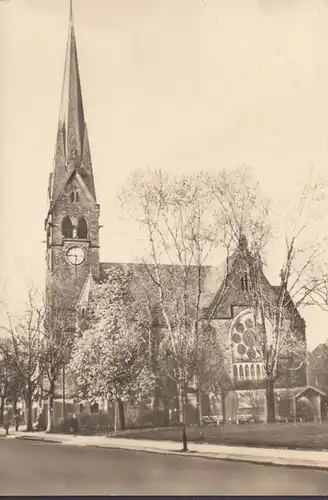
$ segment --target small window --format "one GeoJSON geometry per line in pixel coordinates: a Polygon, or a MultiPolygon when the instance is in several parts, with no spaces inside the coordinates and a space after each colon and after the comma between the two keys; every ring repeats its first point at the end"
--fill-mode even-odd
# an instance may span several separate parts
{"type": "Polygon", "coordinates": [[[63,219],[62,226],[62,234],[64,237],[65,238],[72,238],[73,236],[73,226],[71,221],[69,217],[67,216],[63,219]]]}
{"type": "Polygon", "coordinates": [[[241,290],[245,292],[248,292],[249,290],[249,283],[247,273],[243,273],[245,274],[241,277],[241,290]]]}
{"type": "Polygon", "coordinates": [[[78,222],[77,235],[78,238],[81,239],[86,239],[87,237],[88,230],[87,229],[87,224],[83,216],[78,222]]]}
{"type": "Polygon", "coordinates": [[[75,199],[75,195],[74,191],[72,191],[70,196],[71,200],[71,202],[74,202],[75,199]]]}
{"type": "Polygon", "coordinates": [[[75,195],[75,201],[78,202],[79,200],[79,192],[76,192],[75,195]]]}

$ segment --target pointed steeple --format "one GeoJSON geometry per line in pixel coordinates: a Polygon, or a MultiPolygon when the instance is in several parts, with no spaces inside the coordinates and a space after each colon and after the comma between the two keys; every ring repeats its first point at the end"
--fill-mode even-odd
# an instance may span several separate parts
{"type": "Polygon", "coordinates": [[[67,44],[65,66],[63,82],[59,123],[59,127],[65,131],[65,149],[67,164],[71,161],[80,162],[83,148],[84,129],[85,123],[80,77],[79,70],[75,32],[73,18],[72,0],[70,0],[70,6],[69,29],[67,44]]]}
{"type": "Polygon", "coordinates": [[[96,198],[88,137],[86,131],[82,94],[75,33],[73,18],[73,13],[72,0],[70,1],[69,26],[63,82],[61,100],[55,157],[51,185],[50,200],[54,203],[71,174],[76,170],[81,174],[84,179],[86,185],[95,201],[96,198]]]}

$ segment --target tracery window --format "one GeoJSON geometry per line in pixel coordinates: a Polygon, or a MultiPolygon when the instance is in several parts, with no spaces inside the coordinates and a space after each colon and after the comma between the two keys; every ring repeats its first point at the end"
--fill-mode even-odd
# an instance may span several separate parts
{"type": "MultiPolygon", "coordinates": [[[[235,380],[262,380],[265,375],[263,369],[263,360],[260,352],[261,347],[257,341],[257,337],[253,314],[250,310],[246,310],[237,317],[232,325],[232,328],[230,333],[231,338],[233,373],[235,380]]],[[[271,324],[266,318],[266,329],[269,334],[272,328],[271,324]]]]}

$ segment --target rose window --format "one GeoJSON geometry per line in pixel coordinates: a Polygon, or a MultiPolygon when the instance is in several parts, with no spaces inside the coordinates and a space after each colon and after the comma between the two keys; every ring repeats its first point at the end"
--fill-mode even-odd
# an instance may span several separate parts
{"type": "Polygon", "coordinates": [[[234,326],[232,333],[233,357],[234,362],[250,362],[255,361],[259,359],[259,354],[256,349],[254,322],[250,312],[241,317],[234,326]]]}

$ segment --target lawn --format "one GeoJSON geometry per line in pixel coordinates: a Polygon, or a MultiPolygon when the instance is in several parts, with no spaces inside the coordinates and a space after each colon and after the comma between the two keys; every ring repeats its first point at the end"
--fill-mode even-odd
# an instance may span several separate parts
{"type": "MultiPolygon", "coordinates": [[[[228,424],[217,427],[204,427],[204,439],[201,438],[200,427],[187,427],[187,433],[189,442],[199,442],[215,444],[248,446],[263,447],[276,447],[296,449],[305,449],[328,450],[328,421],[321,423],[256,424],[228,424]]],[[[164,428],[127,430],[118,432],[117,437],[138,439],[161,440],[182,441],[182,428],[176,427],[166,427],[164,428]]]]}

